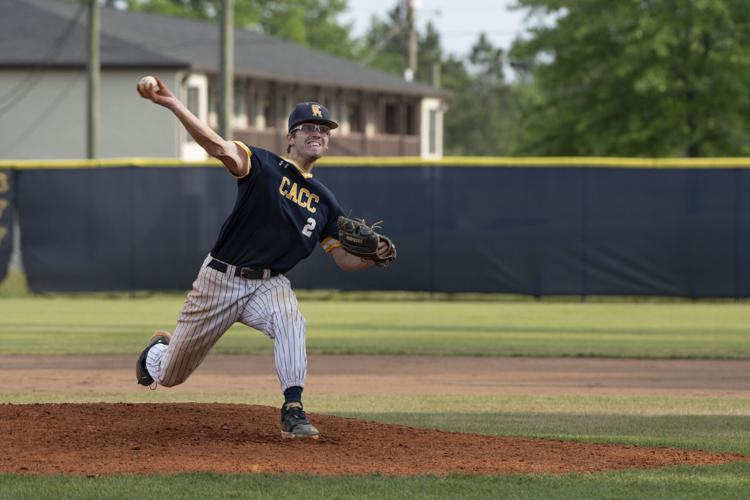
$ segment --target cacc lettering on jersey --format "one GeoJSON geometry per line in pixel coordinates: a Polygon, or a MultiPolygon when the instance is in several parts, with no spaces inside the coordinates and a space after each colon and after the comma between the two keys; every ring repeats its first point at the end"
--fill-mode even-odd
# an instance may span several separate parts
{"type": "Polygon", "coordinates": [[[315,213],[317,208],[313,207],[315,203],[319,202],[319,196],[310,192],[307,188],[303,187],[299,188],[296,182],[292,182],[290,179],[284,176],[281,181],[279,188],[280,194],[286,198],[307,209],[311,213],[315,213]]]}

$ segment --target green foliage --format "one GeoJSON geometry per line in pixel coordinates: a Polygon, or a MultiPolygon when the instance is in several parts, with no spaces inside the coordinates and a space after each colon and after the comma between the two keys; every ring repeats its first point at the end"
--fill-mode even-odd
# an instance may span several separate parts
{"type": "Polygon", "coordinates": [[[418,34],[418,52],[417,71],[415,77],[416,80],[430,83],[434,85],[439,84],[435,80],[435,73],[436,69],[440,72],[440,66],[444,60],[439,33],[430,20],[426,26],[426,31],[422,34],[418,34]]]}
{"type": "Polygon", "coordinates": [[[527,96],[522,122],[522,140],[518,150],[520,154],[547,155],[690,156],[727,156],[747,154],[750,137],[747,124],[750,101],[747,85],[750,78],[750,4],[745,0],[549,0],[517,0],[518,7],[531,9],[543,22],[531,30],[531,38],[515,42],[511,55],[533,78],[539,94],[527,96]]]}
{"type": "MultiPolygon", "coordinates": [[[[347,0],[235,0],[235,24],[242,27],[257,28],[270,35],[302,45],[307,46],[342,57],[353,57],[353,41],[350,34],[351,26],[340,24],[336,18],[347,9],[347,0]]],[[[124,7],[131,10],[204,19],[214,19],[220,14],[221,0],[105,0],[106,5],[124,7]]]]}
{"type": "Polygon", "coordinates": [[[454,92],[448,103],[448,109],[445,116],[446,153],[454,155],[506,155],[510,153],[516,140],[517,107],[513,88],[504,83],[503,66],[503,51],[493,46],[483,33],[471,49],[468,62],[472,72],[467,71],[464,63],[451,59],[444,65],[446,76],[445,87],[454,92]]]}
{"type": "Polygon", "coordinates": [[[400,5],[387,12],[385,20],[373,15],[368,32],[364,35],[358,55],[361,62],[375,68],[398,75],[402,76],[407,65],[406,59],[408,39],[408,30],[403,18],[400,5]]]}
{"type": "MultiPolygon", "coordinates": [[[[501,49],[493,46],[485,35],[481,34],[475,43],[467,60],[462,60],[443,54],[439,34],[431,23],[427,23],[425,33],[418,33],[417,70],[415,77],[418,81],[436,84],[434,76],[437,66],[440,75],[439,80],[440,86],[452,92],[447,101],[447,111],[445,115],[445,152],[452,155],[506,155],[513,149],[516,138],[517,107],[514,90],[504,81],[503,69],[504,55],[501,49]]],[[[407,66],[408,27],[401,12],[400,6],[396,6],[384,19],[374,18],[369,31],[363,40],[363,61],[379,69],[402,76],[407,66]]]]}

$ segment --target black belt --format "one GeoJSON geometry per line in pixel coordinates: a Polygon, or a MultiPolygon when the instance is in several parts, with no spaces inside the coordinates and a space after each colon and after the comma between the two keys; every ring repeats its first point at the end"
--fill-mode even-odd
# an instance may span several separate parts
{"type": "MultiPolygon", "coordinates": [[[[247,279],[268,279],[279,274],[279,272],[268,269],[256,269],[248,267],[240,267],[236,266],[234,271],[235,276],[247,279]]],[[[213,259],[206,265],[209,267],[223,273],[226,273],[229,264],[213,259]]]]}

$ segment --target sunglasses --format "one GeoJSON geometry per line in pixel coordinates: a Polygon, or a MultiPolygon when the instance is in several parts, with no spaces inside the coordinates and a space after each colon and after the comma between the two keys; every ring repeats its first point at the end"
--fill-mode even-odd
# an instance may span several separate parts
{"type": "Polygon", "coordinates": [[[325,125],[305,123],[298,126],[291,130],[290,133],[293,133],[299,131],[309,134],[316,132],[330,137],[331,128],[325,125]]]}

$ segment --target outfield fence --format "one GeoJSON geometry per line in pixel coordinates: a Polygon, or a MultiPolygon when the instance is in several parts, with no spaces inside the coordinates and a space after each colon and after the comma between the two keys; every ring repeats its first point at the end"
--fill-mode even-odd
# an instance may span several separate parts
{"type": "MultiPolygon", "coordinates": [[[[344,209],[369,221],[384,219],[383,231],[396,241],[399,261],[388,270],[374,269],[356,273],[341,273],[322,251],[317,251],[288,274],[296,288],[317,289],[508,293],[530,295],[635,295],[692,297],[750,297],[750,196],[750,159],[514,158],[451,158],[429,162],[411,158],[329,158],[316,167],[314,174],[335,193],[344,209]]],[[[235,182],[218,164],[141,159],[116,159],[103,161],[1,162],[0,171],[8,188],[0,192],[0,228],[5,228],[0,244],[0,279],[6,271],[13,232],[7,227],[15,210],[20,228],[21,258],[31,291],[77,291],[182,290],[188,288],[235,200],[235,182]]]]}

